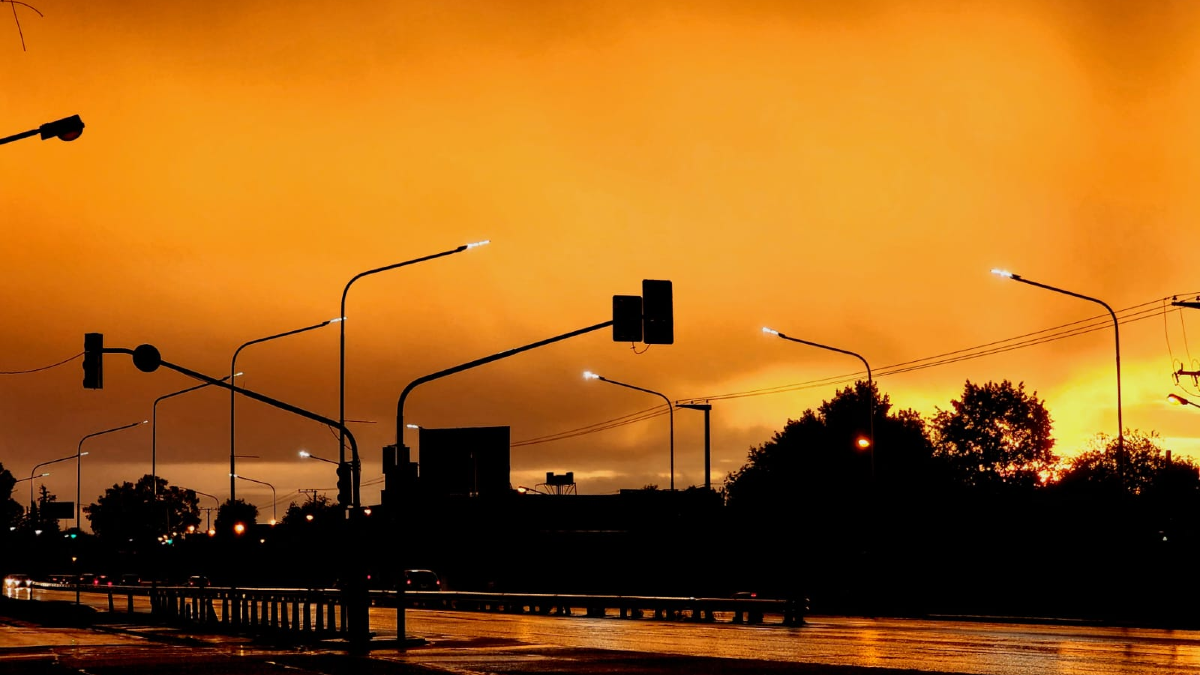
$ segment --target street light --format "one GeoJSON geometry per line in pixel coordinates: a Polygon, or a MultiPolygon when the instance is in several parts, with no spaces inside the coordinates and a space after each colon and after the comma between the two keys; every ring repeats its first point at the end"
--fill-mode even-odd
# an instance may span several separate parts
{"type": "Polygon", "coordinates": [[[241,479],[267,486],[271,488],[273,497],[272,507],[273,511],[273,516],[270,525],[275,525],[277,521],[276,518],[276,503],[275,505],[276,496],[275,487],[269,483],[236,474],[231,474],[231,479],[241,479]]]}
{"type": "MultiPolygon", "coordinates": [[[[306,327],[285,332],[249,341],[243,344],[236,349],[231,360],[230,374],[229,379],[236,377],[236,363],[238,356],[243,349],[251,345],[305,332],[324,327],[332,323],[339,323],[344,321],[344,315],[339,317],[306,327]]],[[[236,387],[230,387],[230,496],[231,503],[235,498],[235,404],[237,391],[236,387]]]]}
{"type": "MultiPolygon", "coordinates": [[[[154,401],[152,408],[152,466],[153,498],[156,503],[158,494],[157,487],[156,458],[156,435],[157,425],[156,421],[157,405],[163,400],[210,386],[210,383],[205,383],[161,396],[154,401]]],[[[220,379],[223,382],[229,380],[233,377],[242,376],[241,372],[220,379]]]]}
{"type": "Polygon", "coordinates": [[[870,366],[865,358],[854,352],[792,337],[768,327],[762,327],[762,333],[774,335],[782,339],[840,353],[856,357],[862,361],[866,369],[868,380],[868,438],[856,438],[856,445],[861,449],[870,449],[871,480],[875,481],[875,442],[873,430],[874,404],[875,395],[870,366]]]}
{"type": "MultiPolygon", "coordinates": [[[[489,244],[491,240],[486,240],[465,244],[453,249],[361,272],[350,279],[345,285],[341,299],[341,309],[340,316],[346,316],[346,299],[351,286],[354,282],[363,277],[429,260],[459,253],[470,249],[489,244]]],[[[345,327],[343,322],[340,333],[339,366],[339,422],[344,426],[346,422],[345,417],[345,327]]],[[[345,463],[345,447],[344,432],[339,431],[339,458],[341,462],[345,463]]],[[[357,494],[358,485],[353,487],[357,494]]]]}
{"type": "Polygon", "coordinates": [[[1200,405],[1176,394],[1170,394],[1167,398],[1170,404],[1183,406],[1190,405],[1196,407],[1200,407],[1200,405]]]}
{"type": "Polygon", "coordinates": [[[36,478],[41,477],[46,477],[50,475],[48,471],[35,476],[31,474],[29,477],[15,480],[14,483],[14,488],[16,483],[27,481],[31,482],[30,486],[31,500],[31,508],[34,502],[33,499],[33,485],[32,481],[36,478]]]}
{"type": "Polygon", "coordinates": [[[1113,321],[1115,341],[1117,397],[1118,434],[1118,471],[1122,487],[1125,487],[1125,465],[1126,461],[1123,437],[1123,428],[1121,390],[1121,364],[1120,355],[1119,324],[1116,314],[1108,304],[1098,299],[1026,279],[1009,271],[1001,269],[994,269],[990,272],[999,276],[1040,288],[1096,303],[1104,307],[1109,313],[1113,321]]]}
{"type": "Polygon", "coordinates": [[[598,380],[604,382],[658,396],[664,399],[668,405],[670,421],[670,490],[674,492],[674,457],[673,406],[671,400],[662,393],[609,379],[589,371],[585,371],[583,376],[585,380],[598,380]]]}
{"type": "Polygon", "coordinates": [[[36,135],[40,135],[42,141],[51,138],[58,138],[64,141],[72,141],[80,136],[85,125],[78,114],[72,116],[43,124],[36,128],[6,137],[0,139],[0,145],[36,135]]]}
{"type": "MultiPolygon", "coordinates": [[[[31,471],[29,479],[31,481],[30,488],[30,506],[31,512],[35,503],[34,498],[33,485],[32,480],[35,476],[34,475],[38,468],[52,464],[74,459],[76,458],[76,455],[73,455],[45,462],[35,465],[31,471]]],[[[85,452],[83,455],[89,454],[85,452]]]]}
{"type": "Polygon", "coordinates": [[[77,462],[77,475],[76,514],[76,530],[81,531],[80,525],[81,519],[80,487],[81,483],[81,457],[87,454],[81,451],[83,442],[89,438],[107,434],[122,430],[150,423],[148,419],[141,422],[137,422],[114,428],[86,435],[80,440],[75,457],[77,462]]]}
{"type": "Polygon", "coordinates": [[[312,454],[305,450],[300,450],[299,454],[301,458],[308,458],[317,460],[335,465],[335,466],[339,465],[338,462],[316,456],[312,454]]]}

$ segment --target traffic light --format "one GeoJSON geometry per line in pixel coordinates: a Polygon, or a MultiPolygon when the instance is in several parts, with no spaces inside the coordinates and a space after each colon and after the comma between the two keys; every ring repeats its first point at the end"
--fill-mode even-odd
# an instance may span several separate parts
{"type": "Polygon", "coordinates": [[[641,296],[619,295],[614,295],[612,311],[613,331],[613,342],[640,342],[643,336],[642,315],[642,300],[641,296]]]}
{"type": "Polygon", "coordinates": [[[337,469],[337,501],[344,506],[349,506],[352,501],[351,468],[349,463],[343,462],[338,464],[337,469]]]}
{"type": "Polygon", "coordinates": [[[103,385],[102,368],[103,344],[103,335],[99,333],[85,333],[83,366],[84,372],[83,387],[90,389],[102,389],[103,385]]]}
{"type": "Polygon", "coordinates": [[[642,289],[642,296],[644,331],[643,341],[647,344],[673,344],[673,315],[672,282],[668,280],[643,280],[642,289]]]}

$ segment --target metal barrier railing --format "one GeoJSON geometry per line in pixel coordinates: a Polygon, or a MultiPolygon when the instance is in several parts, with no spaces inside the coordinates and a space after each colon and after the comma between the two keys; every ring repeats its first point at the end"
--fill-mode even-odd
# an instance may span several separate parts
{"type": "MultiPolygon", "coordinates": [[[[134,613],[134,596],[148,596],[151,616],[162,623],[192,626],[301,643],[348,635],[347,612],[343,591],[336,589],[284,589],[164,586],[113,586],[88,590],[108,593],[108,611],[114,612],[118,596],[127,596],[126,611],[134,613]]],[[[497,593],[446,591],[408,591],[403,596],[407,608],[561,616],[609,617],[674,621],[711,622],[725,620],[731,623],[794,626],[803,625],[807,607],[804,599],[720,598],[497,593]]],[[[370,591],[371,604],[378,607],[395,607],[400,597],[395,591],[370,591]]]]}

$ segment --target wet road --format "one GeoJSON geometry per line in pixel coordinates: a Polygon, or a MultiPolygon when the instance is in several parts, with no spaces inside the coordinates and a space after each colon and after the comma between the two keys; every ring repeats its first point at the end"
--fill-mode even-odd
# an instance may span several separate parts
{"type": "MultiPolygon", "coordinates": [[[[668,654],[804,663],[996,675],[1127,675],[1200,673],[1200,632],[1141,629],[832,617],[810,617],[808,626],[796,627],[682,623],[638,619],[498,615],[416,610],[407,612],[408,632],[432,641],[470,637],[511,638],[524,644],[637,651],[668,654]]],[[[372,625],[378,629],[394,631],[394,610],[381,617],[372,611],[372,625]]]]}
{"type": "MultiPolygon", "coordinates": [[[[409,635],[427,639],[431,650],[443,644],[482,639],[495,647],[513,650],[553,647],[613,650],[735,659],[758,659],[787,663],[889,668],[988,675],[1067,675],[1200,674],[1200,631],[895,619],[875,619],[814,616],[802,627],[716,623],[701,624],[640,619],[600,618],[410,610],[406,613],[409,635]]],[[[371,608],[371,629],[382,636],[395,635],[395,609],[371,608]]],[[[108,608],[107,595],[83,593],[80,600],[105,612],[108,608]]],[[[74,600],[74,592],[34,590],[33,598],[74,600]]],[[[125,611],[124,596],[116,596],[115,609],[125,611]]],[[[139,598],[134,609],[145,611],[145,598],[139,598]]]]}

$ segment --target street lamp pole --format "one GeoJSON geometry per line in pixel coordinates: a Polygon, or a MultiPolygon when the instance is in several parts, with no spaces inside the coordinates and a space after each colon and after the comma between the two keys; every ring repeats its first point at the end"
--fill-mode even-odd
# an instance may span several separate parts
{"type": "Polygon", "coordinates": [[[674,407],[670,399],[662,393],[609,379],[594,373],[588,371],[584,373],[584,380],[593,379],[623,387],[658,396],[664,399],[668,406],[670,421],[670,490],[675,491],[674,478],[674,444],[673,421],[673,413],[674,407]]]}
{"type": "MultiPolygon", "coordinates": [[[[356,281],[363,277],[458,253],[490,243],[489,240],[461,245],[453,249],[365,271],[354,276],[346,283],[341,297],[340,316],[345,317],[347,296],[351,286],[356,281]]],[[[345,325],[343,321],[340,332],[339,363],[339,420],[344,427],[346,422],[345,417],[345,325]]],[[[339,461],[345,463],[345,445],[344,434],[339,433],[339,461]]],[[[359,486],[355,485],[353,489],[357,492],[359,486]]]]}
{"type": "MultiPolygon", "coordinates": [[[[76,455],[72,455],[61,458],[45,462],[35,465],[31,471],[29,479],[30,481],[34,478],[34,474],[38,468],[52,464],[74,459],[76,458],[76,455]]],[[[31,482],[30,487],[30,500],[31,510],[34,505],[34,500],[33,483],[31,482]]],[[[89,454],[85,452],[83,455],[89,454]]]]}
{"type": "MultiPolygon", "coordinates": [[[[395,444],[397,469],[392,473],[400,473],[399,463],[409,449],[404,444],[403,431],[406,427],[404,420],[404,408],[407,397],[419,385],[484,365],[557,342],[612,326],[614,321],[610,320],[477,359],[418,378],[407,385],[402,391],[397,402],[395,444]]],[[[397,638],[402,649],[407,638],[404,593],[404,588],[401,584],[397,589],[397,638]]],[[[396,507],[389,510],[396,531],[402,534],[403,520],[397,512],[402,509],[400,500],[393,497],[396,507]]],[[[391,483],[386,479],[388,473],[385,469],[385,490],[392,491],[391,483]]]]}
{"type": "Polygon", "coordinates": [[[31,512],[33,503],[34,505],[33,494],[33,485],[32,481],[38,477],[46,477],[50,475],[50,472],[45,472],[34,476],[36,475],[32,475],[26,478],[18,479],[14,480],[14,488],[16,483],[30,481],[31,505],[31,512]]]}
{"type": "MultiPolygon", "coordinates": [[[[163,400],[210,386],[207,382],[192,387],[161,396],[154,401],[152,408],[152,467],[153,497],[155,502],[157,502],[158,493],[157,486],[156,460],[156,432],[157,426],[156,422],[157,406],[163,400]]],[[[220,381],[225,381],[242,374],[238,373],[234,375],[223,378],[220,381]]]]}
{"type": "MultiPolygon", "coordinates": [[[[767,334],[774,335],[782,339],[815,347],[852,356],[862,361],[866,369],[868,380],[868,433],[867,442],[869,446],[870,466],[872,483],[875,481],[875,441],[873,427],[875,394],[870,366],[866,359],[857,353],[842,349],[792,337],[770,328],[763,326],[762,331],[767,334]]],[[[862,448],[862,441],[858,440],[858,446],[862,448]]]]}
{"type": "Polygon", "coordinates": [[[80,136],[85,125],[78,114],[66,118],[43,124],[36,128],[5,137],[0,138],[0,144],[6,144],[18,140],[38,135],[44,140],[51,138],[58,138],[64,141],[72,141],[80,136]]]}
{"type": "MultiPolygon", "coordinates": [[[[227,379],[232,380],[236,375],[236,363],[238,356],[243,349],[252,345],[317,329],[336,322],[342,322],[345,317],[340,317],[309,326],[249,341],[239,346],[235,351],[231,360],[230,375],[227,379]]],[[[236,473],[235,462],[235,404],[237,391],[236,387],[230,387],[230,502],[235,500],[235,477],[236,473]]]]}
{"type": "Polygon", "coordinates": [[[273,497],[272,508],[273,508],[272,515],[271,525],[275,525],[277,521],[276,516],[276,494],[275,487],[269,483],[262,481],[246,477],[242,475],[232,474],[231,477],[235,479],[241,479],[267,486],[271,488],[273,497]]]}
{"type": "Polygon", "coordinates": [[[85,453],[82,452],[82,445],[84,441],[90,438],[138,426],[149,423],[148,419],[141,422],[137,422],[106,430],[85,435],[79,442],[75,458],[77,462],[77,479],[76,510],[76,530],[81,530],[81,505],[80,501],[81,489],[81,458],[85,453]]]}
{"type": "Polygon", "coordinates": [[[1121,362],[1120,355],[1119,322],[1114,310],[1105,302],[1099,299],[1030,280],[1006,270],[998,269],[992,269],[993,274],[1029,285],[1099,304],[1108,311],[1113,321],[1115,344],[1116,378],[1118,429],[1118,472],[1122,488],[1125,487],[1126,460],[1123,436],[1123,430],[1121,384],[1121,362]]]}

